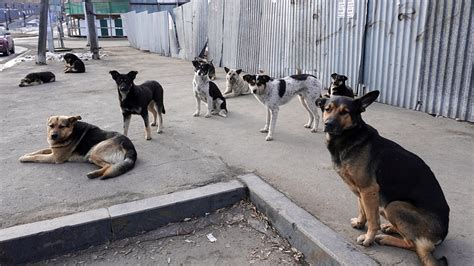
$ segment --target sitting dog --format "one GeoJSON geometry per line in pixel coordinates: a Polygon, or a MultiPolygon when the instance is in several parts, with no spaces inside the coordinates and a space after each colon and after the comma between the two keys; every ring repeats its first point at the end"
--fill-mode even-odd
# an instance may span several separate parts
{"type": "Polygon", "coordinates": [[[345,96],[349,97],[354,98],[354,94],[353,91],[350,87],[346,86],[345,82],[348,78],[346,76],[337,74],[338,73],[333,73],[331,76],[332,80],[331,84],[326,95],[324,96],[329,97],[336,95],[341,96],[345,96]]]}
{"type": "Polygon", "coordinates": [[[226,98],[234,97],[236,96],[249,94],[250,90],[248,85],[243,79],[240,75],[242,71],[242,69],[230,69],[226,67],[224,67],[224,69],[226,73],[226,89],[223,95],[226,98]]]}
{"type": "Polygon", "coordinates": [[[192,115],[196,117],[200,115],[200,107],[201,101],[206,102],[208,111],[205,116],[207,118],[212,115],[210,114],[219,115],[226,118],[228,110],[227,112],[226,100],[223,96],[217,85],[213,82],[209,80],[209,71],[211,67],[209,63],[204,63],[193,59],[194,73],[195,71],[193,82],[193,90],[196,101],[196,112],[192,115]]]}
{"type": "Polygon", "coordinates": [[[75,55],[71,53],[66,53],[63,58],[64,58],[65,62],[65,67],[64,72],[67,73],[84,73],[85,71],[85,66],[82,60],[80,59],[75,55]]]}
{"type": "Polygon", "coordinates": [[[357,99],[341,96],[319,99],[318,104],[324,110],[323,117],[327,148],[331,155],[334,168],[351,189],[359,198],[359,216],[351,220],[352,227],[362,230],[367,222],[368,226],[367,233],[358,237],[357,242],[365,246],[372,244],[374,240],[383,245],[389,245],[416,251],[423,265],[436,265],[447,261],[444,257],[438,262],[431,253],[437,244],[444,240],[448,232],[449,214],[450,210],[440,186],[433,173],[423,160],[394,142],[380,136],[376,129],[366,124],[362,119],[361,114],[379,95],[379,91],[373,91],[357,99]],[[381,215],[390,223],[380,226],[379,208],[381,215]],[[376,234],[380,228],[384,234],[376,234]],[[388,234],[398,233],[399,237],[388,234]]]}
{"type": "Polygon", "coordinates": [[[252,75],[248,74],[243,76],[243,79],[250,85],[250,89],[253,95],[263,104],[267,107],[266,125],[259,132],[268,133],[265,140],[270,141],[273,139],[273,134],[279,110],[279,106],[288,102],[296,95],[298,95],[300,102],[307,111],[309,115],[309,122],[303,126],[306,128],[311,128],[311,132],[316,132],[318,127],[319,119],[316,103],[316,99],[320,96],[322,85],[320,81],[314,76],[307,74],[301,74],[289,76],[281,79],[274,79],[266,75],[252,75]]]}
{"type": "Polygon", "coordinates": [[[201,64],[205,64],[205,63],[209,64],[209,66],[208,75],[210,80],[214,80],[216,78],[216,74],[214,65],[213,64],[213,60],[207,61],[209,60],[199,57],[195,57],[195,59],[193,60],[197,61],[201,64]]]}
{"type": "Polygon", "coordinates": [[[109,131],[105,131],[93,125],[84,122],[80,122],[81,116],[53,116],[48,119],[47,137],[50,147],[27,154],[19,158],[20,162],[57,163],[62,163],[67,161],[90,162],[102,168],[91,172],[87,174],[87,178],[95,178],[106,179],[115,177],[125,173],[134,167],[137,155],[134,145],[127,137],[116,132],[109,131]]]}
{"type": "Polygon", "coordinates": [[[19,86],[20,87],[39,85],[45,83],[53,82],[55,81],[55,77],[54,73],[48,71],[46,72],[35,72],[28,74],[25,78],[21,79],[19,86]]]}
{"type": "Polygon", "coordinates": [[[132,113],[133,114],[138,114],[142,116],[145,126],[145,136],[146,140],[151,140],[151,131],[149,123],[148,112],[149,110],[153,115],[153,122],[151,126],[157,126],[157,133],[161,133],[163,124],[162,114],[165,114],[165,110],[163,102],[163,87],[156,81],[147,81],[138,86],[133,83],[138,71],[131,71],[127,74],[121,74],[114,70],[109,72],[117,85],[118,95],[124,123],[123,128],[123,134],[127,136],[132,113]],[[157,122],[157,116],[158,118],[158,125],[157,122]]]}

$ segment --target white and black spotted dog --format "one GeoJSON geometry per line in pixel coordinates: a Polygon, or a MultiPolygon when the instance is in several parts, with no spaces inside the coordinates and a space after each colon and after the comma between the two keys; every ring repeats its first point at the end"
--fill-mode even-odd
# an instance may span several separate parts
{"type": "Polygon", "coordinates": [[[309,117],[309,122],[303,126],[306,128],[311,128],[311,132],[316,132],[319,122],[318,108],[315,102],[320,96],[322,87],[322,83],[315,76],[307,74],[298,74],[278,79],[274,79],[266,75],[244,75],[243,78],[250,86],[251,93],[263,104],[267,107],[266,125],[259,132],[268,133],[265,140],[270,141],[273,139],[273,134],[279,110],[279,106],[288,103],[296,94],[304,108],[308,111],[309,117]]]}
{"type": "Polygon", "coordinates": [[[207,104],[207,108],[208,110],[205,116],[207,118],[213,114],[222,116],[226,118],[227,114],[226,100],[223,96],[217,85],[209,79],[209,72],[211,68],[210,64],[206,62],[201,62],[197,60],[192,61],[194,68],[193,90],[196,101],[196,112],[192,115],[196,117],[200,115],[200,107],[201,101],[207,104]]]}
{"type": "Polygon", "coordinates": [[[250,94],[250,90],[248,85],[243,79],[240,75],[242,71],[242,69],[230,69],[226,67],[224,67],[224,69],[226,73],[226,89],[223,94],[224,97],[227,98],[243,95],[250,94]]]}

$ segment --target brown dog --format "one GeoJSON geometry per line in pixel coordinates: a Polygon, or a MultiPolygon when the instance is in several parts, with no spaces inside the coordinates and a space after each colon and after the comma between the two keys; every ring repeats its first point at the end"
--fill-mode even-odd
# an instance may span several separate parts
{"type": "Polygon", "coordinates": [[[132,142],[125,136],[116,132],[105,131],[93,125],[83,122],[77,121],[82,118],[79,116],[66,117],[68,116],[53,116],[48,119],[47,140],[51,147],[27,154],[19,158],[20,162],[57,163],[62,163],[68,161],[90,162],[102,168],[86,174],[90,178],[96,178],[105,179],[118,176],[128,171],[133,168],[137,157],[136,151],[132,142]]]}
{"type": "Polygon", "coordinates": [[[334,96],[330,98],[320,98],[316,102],[323,110],[324,132],[326,132],[326,143],[331,155],[334,168],[344,181],[359,198],[359,216],[351,220],[352,228],[363,229],[367,222],[368,228],[367,233],[359,236],[357,242],[365,246],[372,244],[374,240],[381,244],[399,247],[416,251],[423,265],[437,265],[447,263],[446,257],[436,260],[431,253],[437,244],[443,241],[448,233],[449,215],[449,208],[441,188],[433,173],[423,160],[394,142],[380,136],[377,131],[362,120],[361,114],[379,95],[379,91],[372,91],[358,99],[342,96],[334,96]],[[381,215],[390,222],[380,226],[379,208],[381,215]],[[385,234],[376,234],[380,228],[385,234]],[[389,234],[397,234],[399,237],[389,234]]]}

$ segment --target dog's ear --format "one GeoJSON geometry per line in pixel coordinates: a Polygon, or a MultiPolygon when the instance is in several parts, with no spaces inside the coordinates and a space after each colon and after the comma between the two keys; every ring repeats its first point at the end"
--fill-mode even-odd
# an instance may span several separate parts
{"type": "Polygon", "coordinates": [[[127,75],[132,81],[137,77],[135,76],[139,73],[136,71],[130,71],[127,75]]]}
{"type": "Polygon", "coordinates": [[[116,80],[120,75],[120,73],[118,72],[119,71],[113,70],[109,72],[114,80],[116,80]]]}
{"type": "Polygon", "coordinates": [[[337,73],[333,73],[332,75],[331,73],[331,77],[334,81],[337,77],[339,75],[337,73]]]}
{"type": "Polygon", "coordinates": [[[225,72],[227,73],[231,70],[229,68],[225,67],[224,68],[225,72]]]}
{"type": "Polygon", "coordinates": [[[341,74],[340,78],[341,76],[343,81],[347,81],[348,79],[346,76],[342,75],[341,74]]]}
{"type": "Polygon", "coordinates": [[[315,104],[319,107],[320,107],[322,111],[324,111],[324,107],[326,103],[328,98],[322,97],[318,97],[320,98],[316,99],[315,104]]]}
{"type": "Polygon", "coordinates": [[[198,68],[200,66],[200,62],[196,60],[193,60],[192,63],[195,68],[198,68]]]}
{"type": "Polygon", "coordinates": [[[261,77],[262,79],[265,83],[271,80],[271,77],[270,77],[266,75],[262,75],[261,77]]]}
{"type": "Polygon", "coordinates": [[[374,90],[376,91],[372,91],[359,98],[355,100],[360,107],[360,112],[364,112],[366,108],[376,100],[380,93],[378,90],[374,90]]]}
{"type": "Polygon", "coordinates": [[[72,116],[68,118],[69,123],[72,124],[73,124],[77,121],[82,119],[81,116],[72,116]]]}
{"type": "Polygon", "coordinates": [[[253,75],[247,74],[242,77],[244,80],[245,81],[248,83],[250,83],[254,78],[255,80],[255,76],[253,75]]]}
{"type": "Polygon", "coordinates": [[[242,71],[242,69],[237,69],[236,72],[239,76],[240,75],[242,71]]]}

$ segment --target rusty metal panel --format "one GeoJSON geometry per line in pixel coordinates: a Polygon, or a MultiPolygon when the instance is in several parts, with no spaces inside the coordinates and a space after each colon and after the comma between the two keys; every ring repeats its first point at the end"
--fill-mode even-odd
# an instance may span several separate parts
{"type": "Polygon", "coordinates": [[[223,35],[224,23],[223,24],[224,16],[224,1],[220,0],[209,0],[208,15],[209,13],[208,20],[208,58],[213,61],[215,66],[222,66],[223,35]]]}
{"type": "Polygon", "coordinates": [[[468,0],[458,1],[430,1],[428,9],[430,15],[424,28],[419,37],[424,43],[424,52],[422,58],[423,69],[421,74],[420,97],[421,110],[431,114],[444,116],[461,120],[474,121],[473,106],[473,73],[472,63],[474,51],[473,46],[473,14],[472,1],[468,0]]]}
{"type": "Polygon", "coordinates": [[[428,1],[411,1],[407,0],[397,1],[390,1],[369,1],[369,9],[367,39],[367,48],[364,80],[368,90],[380,90],[379,102],[406,108],[415,109],[417,102],[419,89],[423,46],[423,39],[418,37],[425,31],[428,6],[428,1]]]}
{"type": "Polygon", "coordinates": [[[259,25],[261,25],[262,17],[262,11],[263,1],[242,0],[240,7],[240,22],[238,34],[235,38],[237,39],[237,52],[236,65],[232,68],[240,68],[249,73],[257,73],[259,70],[259,61],[258,61],[260,52],[261,32],[259,25]]]}
{"type": "Polygon", "coordinates": [[[191,1],[193,13],[192,16],[192,30],[193,50],[189,52],[191,56],[189,59],[190,60],[199,55],[201,51],[205,46],[207,41],[208,29],[208,0],[194,0],[191,1]]]}

